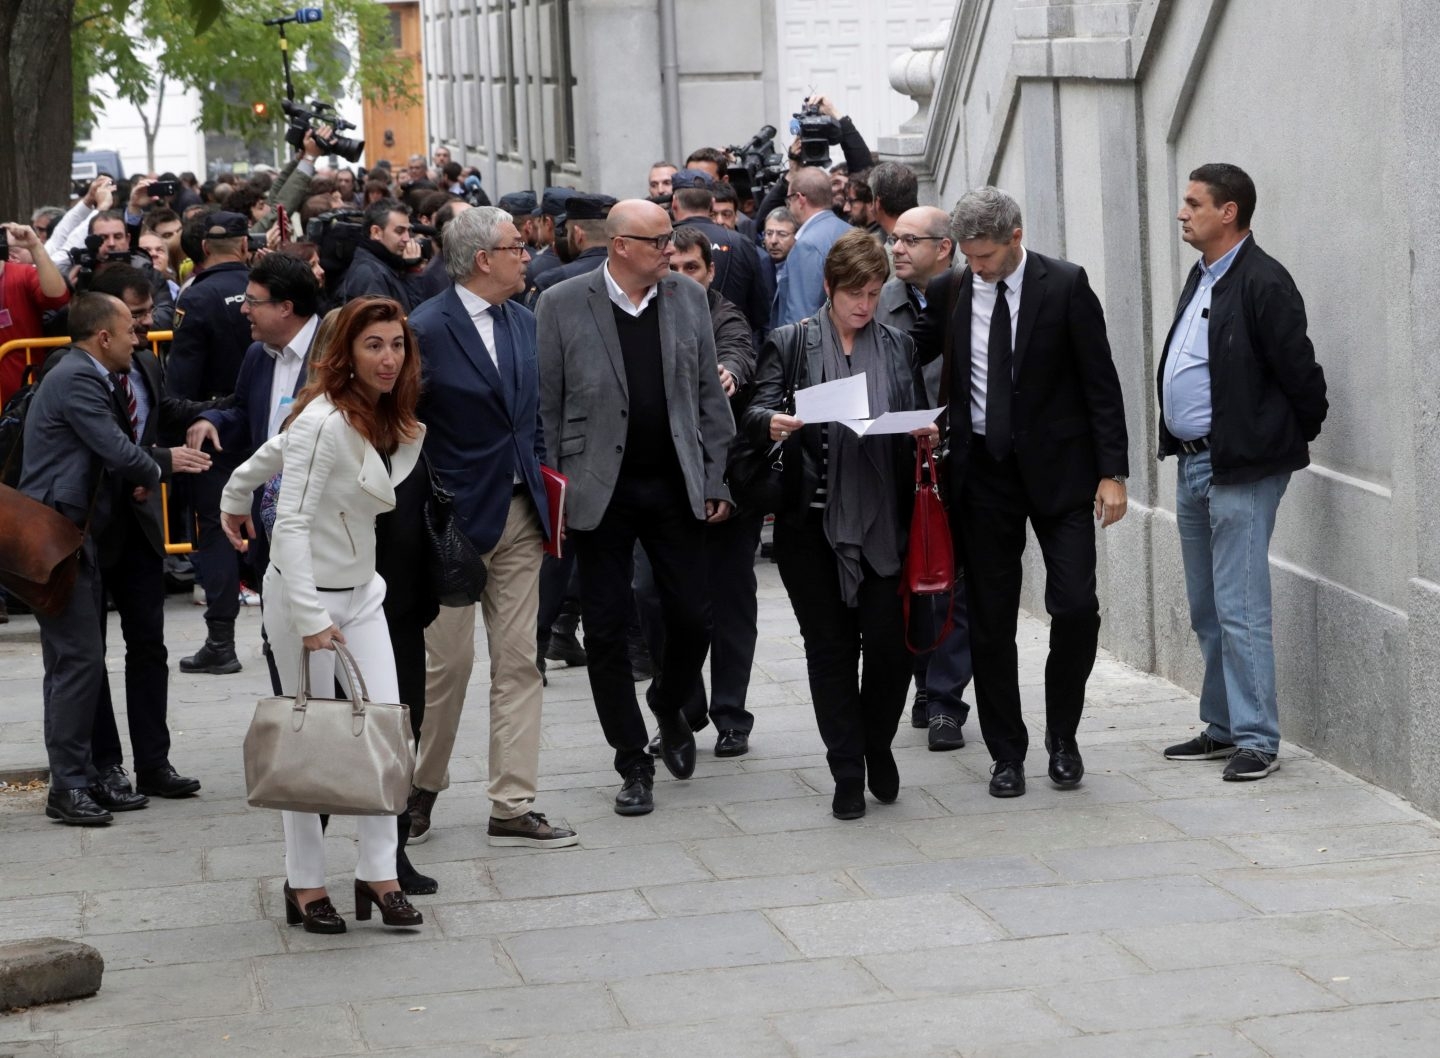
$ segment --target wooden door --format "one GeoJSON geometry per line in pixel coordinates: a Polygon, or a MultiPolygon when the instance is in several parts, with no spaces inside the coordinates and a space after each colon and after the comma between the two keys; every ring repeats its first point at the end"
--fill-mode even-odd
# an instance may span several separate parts
{"type": "Polygon", "coordinates": [[[366,143],[365,160],[367,166],[372,167],[381,159],[389,160],[395,172],[403,168],[413,153],[429,159],[425,122],[424,85],[419,0],[398,0],[389,4],[390,30],[396,54],[412,61],[410,87],[417,101],[410,105],[396,106],[385,100],[367,98],[363,105],[363,129],[366,143]]]}

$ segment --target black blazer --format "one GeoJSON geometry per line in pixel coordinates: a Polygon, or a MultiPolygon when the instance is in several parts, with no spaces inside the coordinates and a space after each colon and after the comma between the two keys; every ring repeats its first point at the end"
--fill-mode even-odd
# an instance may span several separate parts
{"type": "MultiPolygon", "coordinates": [[[[1122,393],[1107,340],[1102,309],[1081,266],[1027,250],[1015,340],[1011,422],[1016,460],[1029,501],[1037,514],[1052,516],[1091,504],[1101,478],[1128,474],[1127,438],[1122,393]]],[[[972,271],[968,268],[939,275],[928,285],[925,308],[912,332],[920,364],[942,356],[948,332],[952,345],[947,399],[950,439],[947,475],[952,503],[961,491],[972,437],[970,414],[970,351],[972,271]]]]}

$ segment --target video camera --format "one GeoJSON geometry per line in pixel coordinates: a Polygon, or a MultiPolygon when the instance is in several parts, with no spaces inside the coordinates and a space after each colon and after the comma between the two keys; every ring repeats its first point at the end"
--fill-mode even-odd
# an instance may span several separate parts
{"type": "Polygon", "coordinates": [[[312,218],[305,227],[305,240],[317,245],[321,265],[327,276],[327,284],[333,288],[350,265],[356,246],[365,241],[368,235],[364,212],[352,209],[330,210],[312,218]]]}
{"type": "Polygon", "coordinates": [[[322,126],[329,125],[337,132],[358,127],[339,116],[334,105],[312,100],[309,111],[289,98],[280,102],[288,121],[285,137],[286,142],[298,149],[303,149],[306,132],[312,133],[316,142],[324,152],[336,154],[352,163],[358,162],[364,150],[364,141],[338,135],[322,137],[318,131],[322,126]]]}
{"type": "Polygon", "coordinates": [[[800,138],[800,162],[802,166],[816,166],[829,169],[831,163],[829,147],[841,143],[841,127],[837,119],[821,113],[818,104],[805,102],[800,111],[792,115],[791,132],[800,138]]]}
{"type": "Polygon", "coordinates": [[[744,189],[747,185],[757,202],[762,199],[771,186],[783,176],[786,169],[783,155],[776,150],[774,143],[775,126],[765,125],[744,145],[726,147],[727,151],[738,160],[738,164],[728,168],[730,180],[744,198],[744,189]]]}
{"type": "Polygon", "coordinates": [[[80,269],[75,281],[77,289],[85,289],[89,278],[95,270],[105,264],[118,261],[134,264],[138,267],[153,268],[148,256],[137,254],[133,255],[128,251],[118,251],[106,254],[100,254],[100,247],[104,240],[104,236],[92,234],[86,237],[85,246],[73,248],[68,251],[71,262],[80,269]],[[143,264],[138,260],[143,257],[143,264]]]}

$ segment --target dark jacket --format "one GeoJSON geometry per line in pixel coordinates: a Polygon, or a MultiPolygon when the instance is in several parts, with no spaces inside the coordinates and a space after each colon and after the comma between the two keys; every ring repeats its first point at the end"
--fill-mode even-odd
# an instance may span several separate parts
{"type": "Polygon", "coordinates": [[[339,299],[342,304],[361,296],[378,296],[392,298],[401,304],[407,313],[423,299],[423,277],[404,270],[404,261],[373,240],[368,240],[356,246],[352,259],[339,288],[339,299]]]}
{"type": "Polygon", "coordinates": [[[172,396],[194,400],[228,396],[233,391],[245,353],[251,342],[250,326],[241,309],[248,280],[248,267],[244,261],[228,261],[202,269],[180,296],[176,305],[174,335],[166,362],[165,378],[168,391],[172,396]]]}
{"type": "Polygon", "coordinates": [[[749,387],[754,378],[757,358],[748,322],[739,308],[712,287],[706,289],[715,338],[717,362],[735,377],[737,386],[736,394],[730,398],[732,410],[737,422],[749,387]]]}
{"type": "Polygon", "coordinates": [[[770,304],[775,292],[768,274],[761,266],[756,247],[742,236],[707,218],[696,216],[677,221],[676,226],[690,226],[710,239],[715,276],[711,286],[743,312],[757,338],[756,347],[769,326],[770,304]]]}
{"type": "MultiPolygon", "coordinates": [[[[1209,368],[1211,381],[1212,423],[1209,438],[1214,484],[1241,484],[1303,468],[1309,463],[1308,442],[1317,437],[1328,410],[1325,379],[1308,335],[1304,302],[1287,270],[1259,247],[1251,236],[1240,249],[1229,269],[1212,290],[1209,321],[1209,368]]],[[[1164,343],[1157,376],[1159,399],[1159,458],[1179,452],[1179,443],[1164,425],[1163,382],[1171,342],[1181,315],[1195,292],[1201,274],[1198,262],[1187,278],[1170,331],[1164,343]]]]}
{"type": "MultiPolygon", "coordinates": [[[[822,376],[822,336],[816,319],[777,328],[767,337],[758,359],[753,394],[741,420],[741,431],[752,446],[770,447],[770,418],[786,404],[786,378],[793,378],[795,391],[820,383],[822,376]],[[801,357],[797,370],[790,365],[797,351],[801,357]],[[803,326],[803,349],[796,333],[803,326]]],[[[823,463],[821,424],[808,424],[783,443],[783,499],[781,509],[774,512],[778,520],[797,521],[805,517],[818,486],[823,463]]],[[[903,332],[874,321],[879,350],[902,364],[901,378],[910,383],[909,397],[891,411],[909,410],[924,406],[923,383],[914,365],[914,342],[903,332]]],[[[892,499],[900,525],[907,526],[914,481],[914,439],[905,433],[867,439],[864,444],[889,444],[893,450],[897,493],[892,499]]],[[[829,423],[830,429],[847,429],[836,423],[829,423]]]]}
{"type": "MultiPolygon", "coordinates": [[[[1049,517],[1090,505],[1101,478],[1128,474],[1128,441],[1121,388],[1108,344],[1102,309],[1081,266],[1027,250],[1016,330],[1011,411],[1014,456],[1028,500],[1036,512],[1049,517]]],[[[952,504],[961,493],[973,433],[970,420],[972,271],[968,268],[939,275],[926,288],[926,306],[911,333],[922,365],[942,355],[948,338],[952,345],[947,400],[949,425],[948,496],[952,504]]]]}
{"type": "Polygon", "coordinates": [[[598,270],[606,261],[608,254],[607,248],[603,245],[588,247],[571,261],[541,272],[534,280],[533,294],[527,297],[527,307],[533,310],[540,295],[555,285],[568,279],[598,270]]]}

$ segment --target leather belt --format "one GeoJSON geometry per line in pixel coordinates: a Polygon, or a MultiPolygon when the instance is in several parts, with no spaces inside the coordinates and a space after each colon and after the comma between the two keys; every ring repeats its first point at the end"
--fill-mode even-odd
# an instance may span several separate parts
{"type": "Polygon", "coordinates": [[[1210,446],[1208,435],[1203,437],[1192,440],[1179,440],[1178,444],[1181,451],[1187,454],[1196,454],[1208,450],[1210,446]]]}

